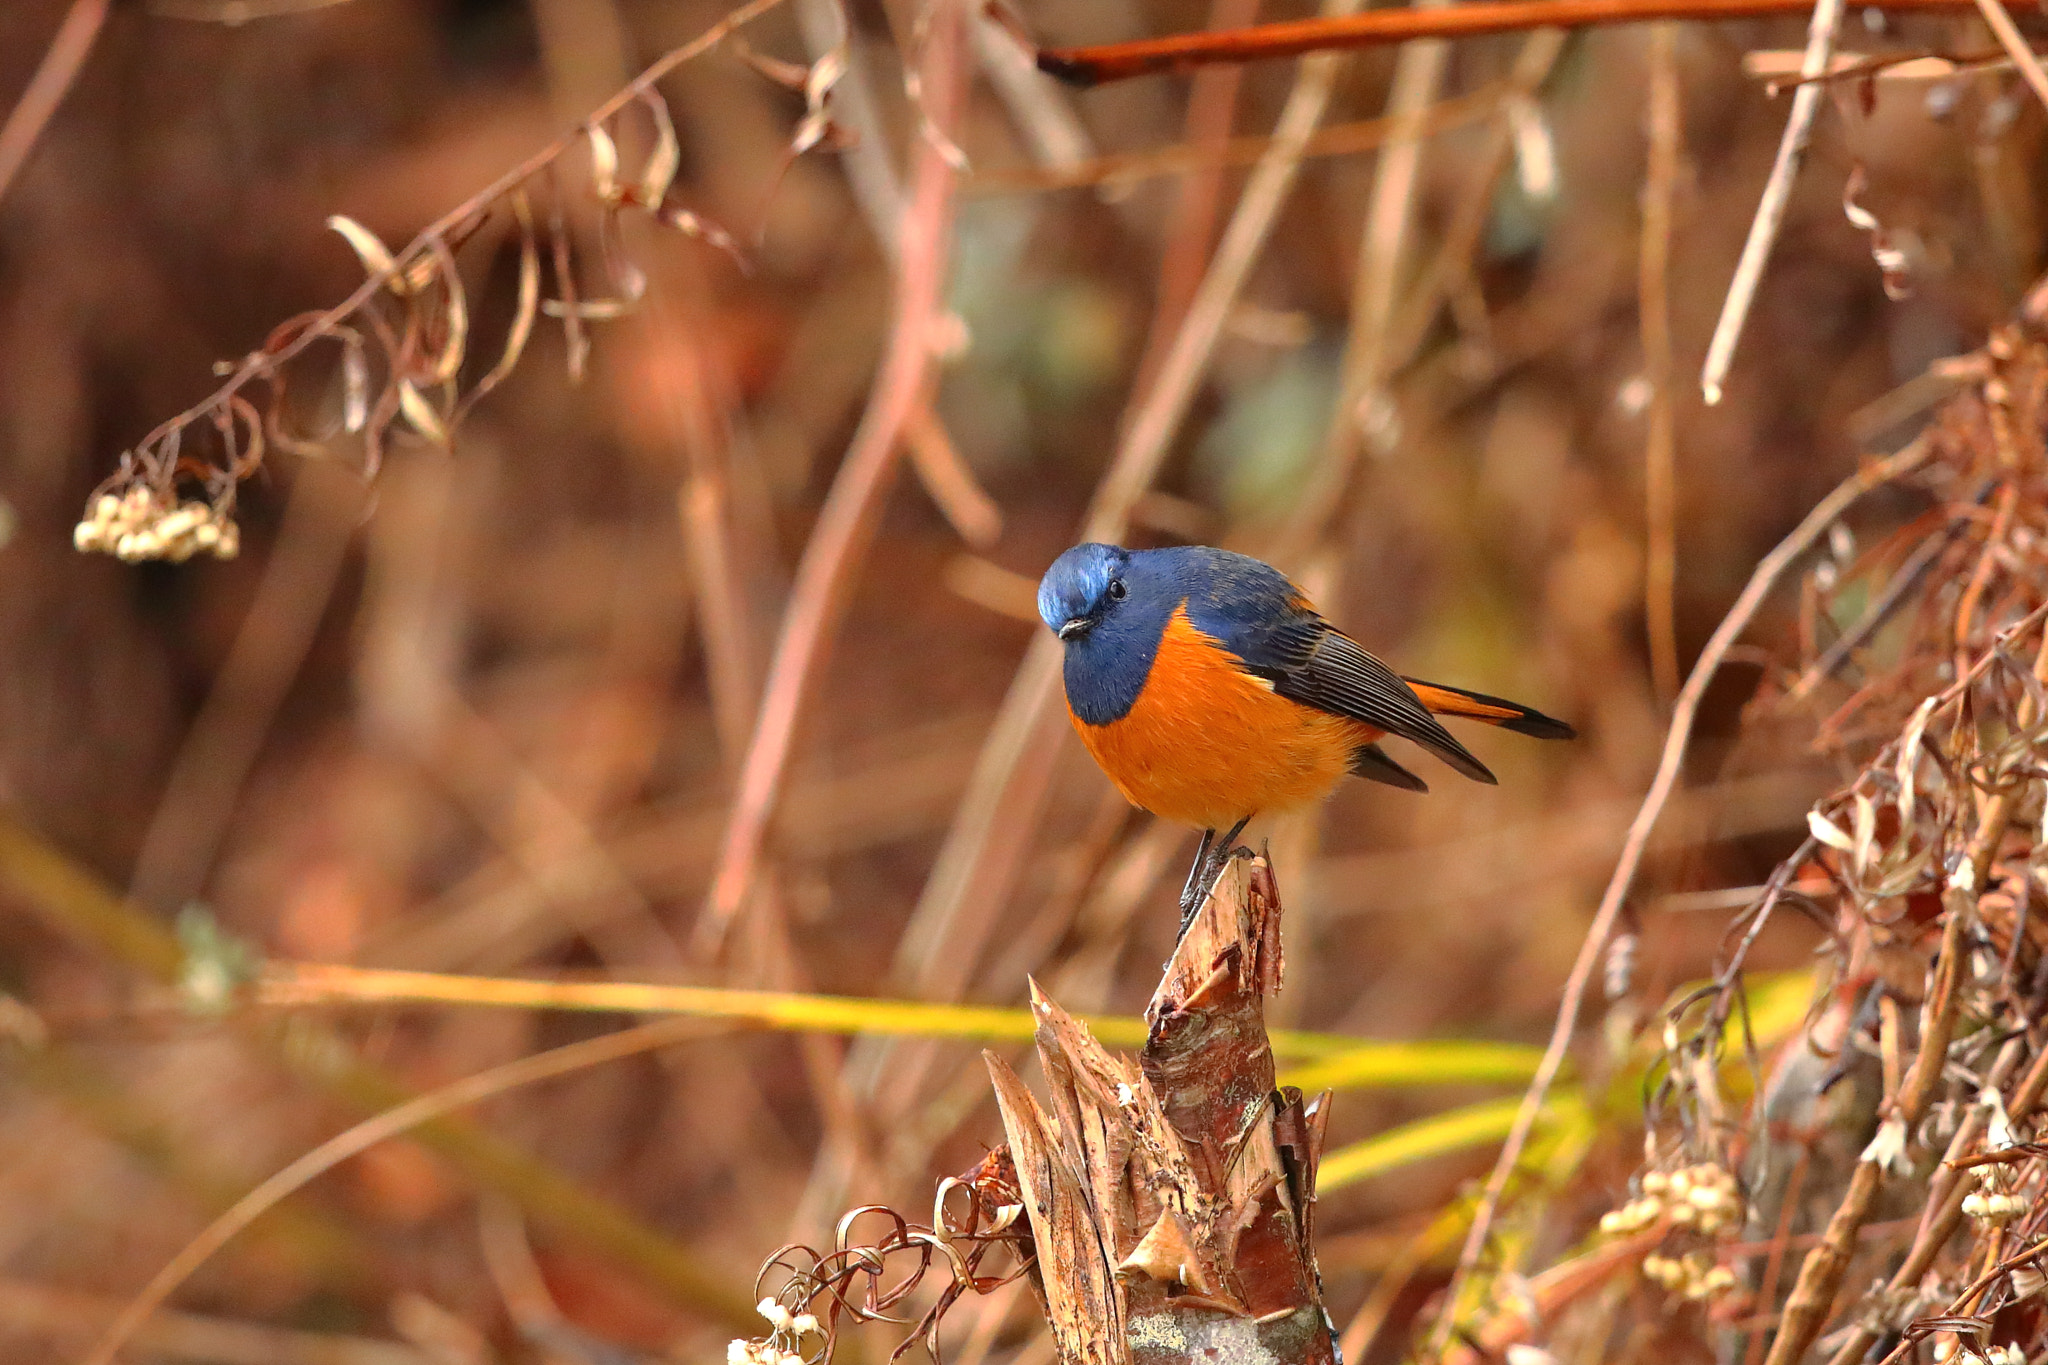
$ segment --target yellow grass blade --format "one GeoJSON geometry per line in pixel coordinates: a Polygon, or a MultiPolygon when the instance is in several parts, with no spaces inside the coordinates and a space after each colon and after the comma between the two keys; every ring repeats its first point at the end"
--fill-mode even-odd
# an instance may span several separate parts
{"type": "MultiPolygon", "coordinates": [[[[1276,1056],[1313,1057],[1311,1064],[1284,1069],[1279,1080],[1312,1095],[1325,1089],[1342,1090],[1419,1083],[1407,1077],[1432,1075],[1444,1083],[1525,1083],[1534,1073],[1541,1050],[1521,1044],[1460,1040],[1430,1040],[1363,1043],[1355,1039],[1340,1053],[1308,1053],[1282,1050],[1282,1032],[1272,1034],[1276,1056]]],[[[1328,1035],[1307,1035],[1320,1040],[1328,1035]]]]}
{"type": "Polygon", "coordinates": [[[1331,1153],[1318,1165],[1316,1179],[1318,1195],[1436,1156],[1458,1152],[1503,1141],[1511,1127],[1521,1098],[1504,1097],[1436,1114],[1394,1128],[1331,1153]]]}
{"type": "MultiPolygon", "coordinates": [[[[696,1016],[788,1031],[913,1036],[983,1042],[1029,1042],[1036,1024],[1029,1010],[644,983],[496,978],[360,968],[315,963],[271,963],[254,986],[255,1003],[276,1007],[329,1006],[346,1003],[416,1003],[696,1016]]],[[[1271,1034],[1276,1057],[1319,1063],[1282,1074],[1282,1081],[1309,1089],[1524,1081],[1533,1073],[1537,1051],[1516,1045],[1461,1041],[1371,1042],[1340,1035],[1283,1030],[1271,1034]]],[[[1087,1019],[1095,1036],[1110,1046],[1135,1048],[1145,1042],[1144,1020],[1126,1016],[1087,1019]]]]}

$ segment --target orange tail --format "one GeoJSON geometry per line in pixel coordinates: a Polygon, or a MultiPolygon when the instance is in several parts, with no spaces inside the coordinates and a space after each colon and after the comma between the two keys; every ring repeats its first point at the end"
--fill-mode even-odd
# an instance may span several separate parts
{"type": "Polygon", "coordinates": [[[1534,737],[1548,739],[1571,739],[1577,735],[1571,726],[1520,704],[1493,696],[1422,681],[1405,679],[1426,708],[1434,713],[1472,719],[1534,737]]]}

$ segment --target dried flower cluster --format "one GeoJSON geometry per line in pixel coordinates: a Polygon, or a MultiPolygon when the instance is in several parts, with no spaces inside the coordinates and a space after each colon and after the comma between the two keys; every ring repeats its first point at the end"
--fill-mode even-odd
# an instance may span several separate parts
{"type": "Polygon", "coordinates": [[[815,1315],[807,1311],[793,1314],[774,1297],[761,1299],[757,1309],[772,1328],[769,1337],[758,1339],[734,1339],[728,1344],[727,1365],[805,1365],[807,1348],[815,1352],[824,1345],[824,1333],[815,1315]]]}
{"type": "Polygon", "coordinates": [[[131,563],[155,558],[180,563],[204,552],[221,559],[233,559],[239,551],[239,527],[222,507],[196,500],[166,501],[153,488],[136,483],[118,496],[111,492],[95,495],[86,517],[74,529],[74,545],[80,552],[105,552],[131,563]]]}
{"type": "Polygon", "coordinates": [[[1620,1209],[1602,1216],[1599,1231],[1611,1235],[1631,1233],[1663,1220],[1673,1227],[1692,1229],[1708,1237],[1734,1228],[1741,1222],[1742,1204],[1733,1174],[1715,1163],[1703,1163],[1666,1173],[1652,1170],[1641,1178],[1641,1195],[1620,1209]]]}
{"type": "MultiPolygon", "coordinates": [[[[1650,1171],[1640,1179],[1641,1195],[1601,1218],[1598,1231],[1610,1237],[1624,1237],[1656,1226],[1674,1234],[1694,1234],[1712,1239],[1737,1229],[1743,1220],[1743,1203],[1733,1173],[1716,1163],[1705,1162],[1670,1171],[1650,1171]]],[[[1735,1286],[1735,1274],[1707,1249],[1695,1249],[1676,1256],[1652,1251],[1641,1260],[1642,1275],[1667,1291],[1696,1302],[1724,1294],[1735,1286]]]]}

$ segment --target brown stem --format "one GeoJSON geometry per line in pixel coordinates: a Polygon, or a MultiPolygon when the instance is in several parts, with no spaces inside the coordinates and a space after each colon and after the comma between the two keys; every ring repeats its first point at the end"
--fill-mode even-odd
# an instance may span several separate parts
{"type": "Polygon", "coordinates": [[[956,175],[949,143],[962,93],[964,15],[958,2],[934,7],[922,65],[923,115],[929,129],[920,139],[919,165],[901,241],[901,260],[893,335],[865,412],[801,560],[769,671],[759,714],[741,773],[718,869],[695,939],[700,952],[716,951],[753,886],[774,805],[789,763],[798,722],[817,681],[818,665],[843,613],[856,567],[869,546],[884,496],[896,469],[906,425],[926,397],[934,349],[933,318],[940,305],[956,175]]]}
{"type": "Polygon", "coordinates": [[[95,44],[110,6],[110,0],[75,0],[33,76],[0,130],[0,199],[5,193],[72,85],[95,44]]]}
{"type": "Polygon", "coordinates": [[[1588,986],[1628,894],[1657,821],[1676,787],[1700,704],[1721,663],[1783,573],[1855,502],[1872,490],[1904,475],[1929,458],[1931,443],[1922,439],[1887,459],[1869,464],[1823,499],[1794,530],[1759,563],[1744,590],[1703,649],[1678,698],[1655,778],[1629,831],[1619,860],[1563,990],[1563,998],[1545,1054],[1483,1191],[1435,1332],[1437,1353],[1449,1343],[1461,1290],[1479,1262],[1500,1202],[1549,1089],[1562,1066],[1588,986]]]}
{"type": "MultiPolygon", "coordinates": [[[[1946,919],[1933,991],[1928,1001],[1921,1045],[1888,1123],[1897,1123],[1910,1138],[1933,1100],[1953,1041],[1962,990],[1966,935],[1991,866],[2018,804],[2019,788],[2008,786],[1986,803],[1966,857],[1945,894],[1946,919]]],[[[1867,1215],[1881,1181],[1882,1165],[1866,1153],[1830,1223],[1825,1241],[1808,1256],[1784,1313],[1783,1323],[1766,1365],[1795,1365],[1824,1326],[1845,1273],[1857,1231],[1867,1215]]],[[[2033,670],[2036,680],[2048,679],[2048,632],[2044,632],[2033,670]]],[[[2036,709],[2031,694],[2020,703],[2019,726],[2024,730],[2033,724],[2036,709]]]]}

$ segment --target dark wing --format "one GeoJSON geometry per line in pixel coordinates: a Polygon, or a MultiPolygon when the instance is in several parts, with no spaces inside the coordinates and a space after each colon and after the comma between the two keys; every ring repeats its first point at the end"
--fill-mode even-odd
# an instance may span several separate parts
{"type": "MultiPolygon", "coordinates": [[[[1185,598],[1192,623],[1234,653],[1249,672],[1270,682],[1279,695],[1418,743],[1470,778],[1492,784],[1498,779],[1436,720],[1408,684],[1355,642],[1329,625],[1282,574],[1257,560],[1214,549],[1187,547],[1143,553],[1132,560],[1158,564],[1185,598]]],[[[1353,759],[1361,775],[1405,787],[1419,787],[1421,782],[1367,745],[1353,759]]]]}
{"type": "Polygon", "coordinates": [[[1422,779],[1390,758],[1376,742],[1358,747],[1354,752],[1350,770],[1355,776],[1411,791],[1425,792],[1429,789],[1422,779]]]}
{"type": "Polygon", "coordinates": [[[1363,722],[1389,734],[1416,742],[1468,777],[1489,784],[1498,782],[1494,775],[1434,718],[1409,685],[1378,659],[1342,633],[1322,623],[1321,636],[1300,653],[1293,665],[1266,673],[1278,694],[1307,705],[1363,722]]]}

